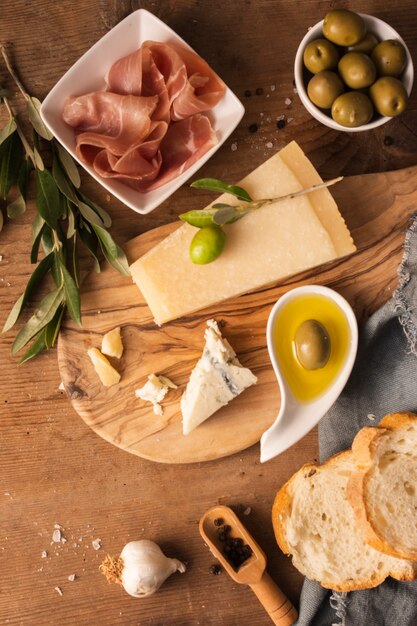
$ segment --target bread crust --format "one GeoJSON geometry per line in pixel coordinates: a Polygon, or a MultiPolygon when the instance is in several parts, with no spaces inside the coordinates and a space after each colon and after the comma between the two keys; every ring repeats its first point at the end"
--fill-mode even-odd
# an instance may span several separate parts
{"type": "Polygon", "coordinates": [[[350,476],[347,487],[347,498],[354,512],[357,526],[367,544],[375,549],[390,556],[411,560],[417,560],[417,550],[406,552],[390,544],[378,533],[378,529],[373,522],[371,508],[367,501],[367,483],[370,478],[370,472],[372,471],[376,448],[381,437],[390,431],[401,430],[411,423],[416,423],[417,415],[410,412],[392,413],[385,416],[377,427],[366,427],[359,431],[352,444],[352,450],[357,468],[350,476]]]}
{"type": "MultiPolygon", "coordinates": [[[[275,537],[278,545],[285,554],[291,555],[290,551],[286,538],[285,526],[291,513],[293,498],[293,487],[296,480],[300,474],[304,474],[306,478],[311,471],[318,472],[325,471],[333,465],[339,464],[343,457],[348,457],[352,458],[352,450],[348,450],[337,453],[331,457],[321,465],[312,463],[305,464],[283,485],[275,497],[272,509],[272,521],[275,537]]],[[[325,588],[341,592],[346,592],[376,587],[380,584],[389,576],[401,581],[411,581],[417,579],[417,563],[410,562],[410,570],[408,573],[404,568],[398,567],[398,571],[394,570],[387,572],[383,570],[379,576],[377,571],[373,578],[360,581],[345,581],[341,584],[337,584],[333,581],[320,580],[320,584],[325,588]]],[[[378,429],[368,429],[374,431],[378,429]]]]}

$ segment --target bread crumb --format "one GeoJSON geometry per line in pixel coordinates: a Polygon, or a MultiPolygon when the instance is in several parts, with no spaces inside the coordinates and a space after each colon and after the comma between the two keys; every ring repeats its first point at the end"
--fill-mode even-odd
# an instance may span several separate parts
{"type": "Polygon", "coordinates": [[[92,541],[92,546],[94,550],[99,550],[101,547],[101,540],[100,538],[96,538],[96,539],[92,541]]]}
{"type": "Polygon", "coordinates": [[[57,587],[54,587],[54,590],[61,596],[63,596],[63,592],[61,588],[59,586],[55,586],[57,587]]]}

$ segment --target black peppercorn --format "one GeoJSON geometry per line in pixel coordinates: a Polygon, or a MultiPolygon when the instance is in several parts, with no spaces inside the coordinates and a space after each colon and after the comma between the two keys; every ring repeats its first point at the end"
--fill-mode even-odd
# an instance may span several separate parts
{"type": "Polygon", "coordinates": [[[214,521],[214,525],[217,527],[222,526],[224,524],[224,520],[221,518],[216,518],[214,521]]]}
{"type": "Polygon", "coordinates": [[[248,129],[249,129],[249,132],[253,133],[257,132],[258,128],[258,125],[255,123],[254,123],[250,125],[248,129]]]}
{"type": "Polygon", "coordinates": [[[262,95],[264,91],[262,87],[258,87],[256,90],[256,95],[262,95]]]}
{"type": "Polygon", "coordinates": [[[247,97],[251,97],[251,95],[252,95],[250,90],[245,90],[244,94],[246,98],[247,97]]]}
{"type": "Polygon", "coordinates": [[[210,573],[214,575],[220,575],[222,571],[222,569],[220,565],[216,564],[214,565],[212,565],[209,569],[210,573]]]}
{"type": "Polygon", "coordinates": [[[286,125],[286,121],[285,118],[278,119],[276,124],[278,129],[282,130],[286,125]]]}
{"type": "Polygon", "coordinates": [[[390,146],[394,143],[394,139],[390,136],[385,136],[383,142],[385,146],[390,146]]]}

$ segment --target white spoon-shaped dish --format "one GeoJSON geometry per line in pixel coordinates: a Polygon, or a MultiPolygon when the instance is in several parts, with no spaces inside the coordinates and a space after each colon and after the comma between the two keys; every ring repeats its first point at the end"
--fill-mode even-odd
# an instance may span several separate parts
{"type": "Polygon", "coordinates": [[[286,293],[274,306],[269,316],[267,327],[267,344],[270,357],[279,384],[281,395],[281,404],[279,413],[274,423],[261,437],[261,462],[266,462],[286,450],[303,437],[317,424],[334,403],[342,391],[350,375],[357,354],[358,332],[357,322],[353,311],[348,302],[340,295],[331,289],[321,286],[311,285],[296,288],[286,293]],[[274,334],[277,317],[284,307],[294,300],[308,295],[318,295],[329,299],[339,308],[346,318],[346,324],[349,334],[346,353],[338,373],[326,389],[318,396],[309,402],[302,402],[295,397],[283,373],[274,343],[274,334]]]}

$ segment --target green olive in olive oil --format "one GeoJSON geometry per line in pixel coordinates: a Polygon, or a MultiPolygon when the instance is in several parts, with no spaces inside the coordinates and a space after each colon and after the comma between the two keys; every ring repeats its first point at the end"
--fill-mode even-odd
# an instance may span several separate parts
{"type": "Polygon", "coordinates": [[[283,375],[295,398],[301,402],[310,402],[324,393],[337,377],[344,363],[348,353],[350,330],[345,314],[334,301],[324,296],[316,294],[310,294],[290,300],[280,311],[275,320],[273,335],[275,352],[283,375]],[[315,346],[306,359],[306,354],[300,359],[300,340],[296,342],[297,332],[303,329],[302,336],[315,337],[315,346]]]}
{"type": "Polygon", "coordinates": [[[319,321],[312,319],[303,321],[296,330],[294,338],[294,343],[296,355],[299,362],[306,370],[314,370],[322,368],[326,365],[330,357],[331,347],[329,335],[325,327],[319,321]]]}

